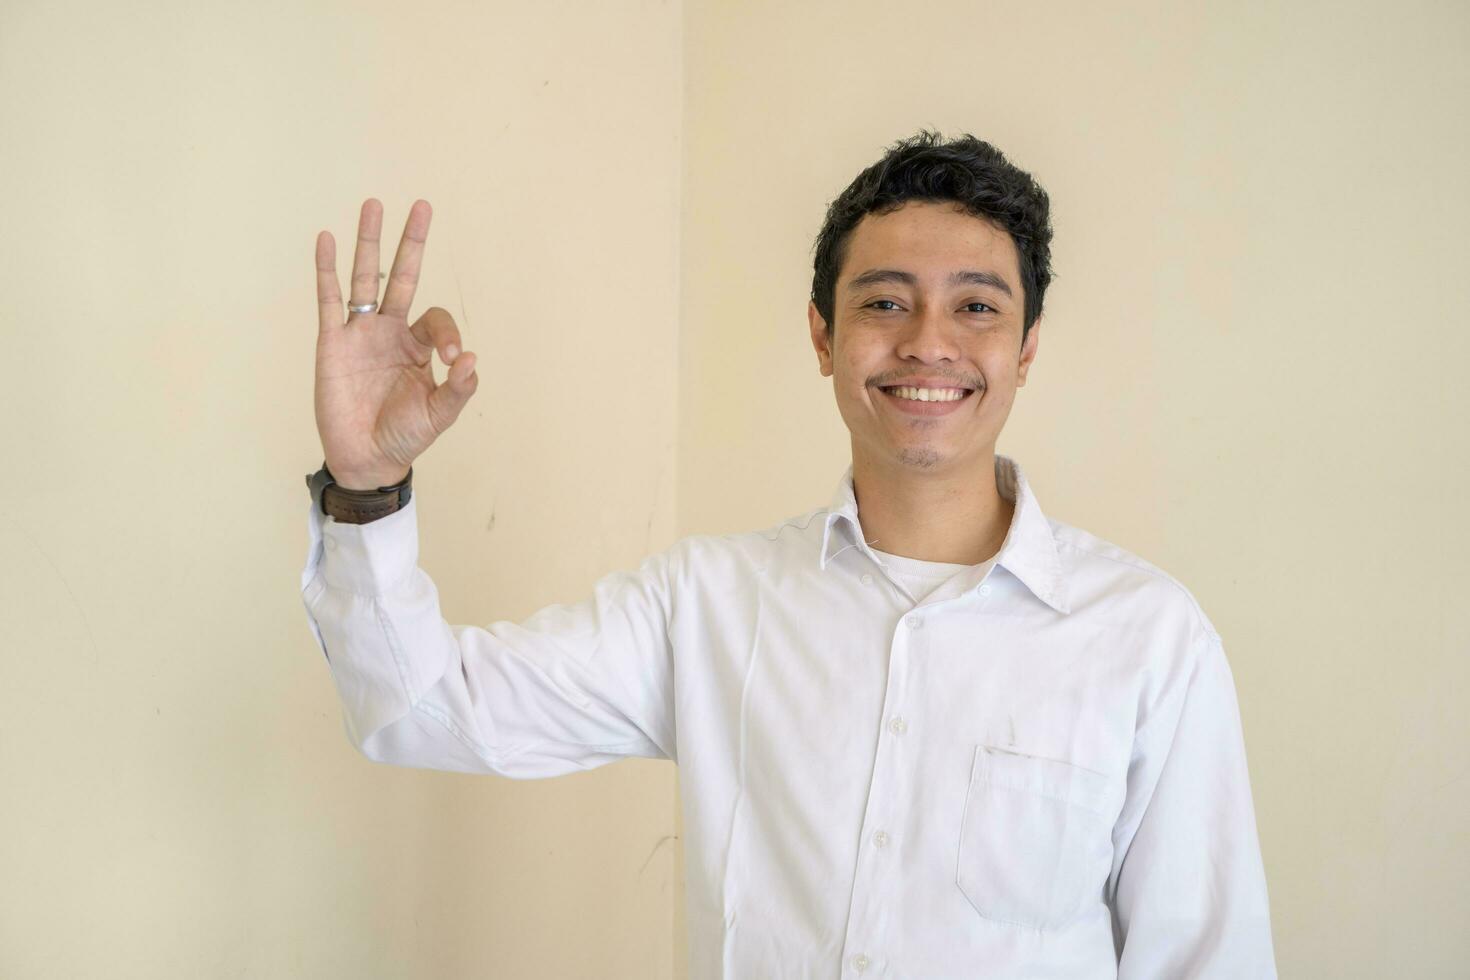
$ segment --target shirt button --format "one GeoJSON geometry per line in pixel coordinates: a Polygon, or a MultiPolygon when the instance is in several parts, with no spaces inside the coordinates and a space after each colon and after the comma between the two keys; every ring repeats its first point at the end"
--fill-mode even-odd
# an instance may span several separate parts
{"type": "Polygon", "coordinates": [[[863,954],[856,954],[852,960],[852,965],[855,970],[859,972],[863,972],[867,968],[870,963],[869,958],[863,954]]]}
{"type": "Polygon", "coordinates": [[[991,587],[988,583],[986,584],[982,584],[979,589],[979,593],[982,595],[989,595],[992,591],[991,587]]]}
{"type": "Polygon", "coordinates": [[[924,626],[924,619],[919,616],[911,616],[908,621],[911,629],[915,631],[922,630],[924,626]]]}
{"type": "Polygon", "coordinates": [[[881,848],[885,847],[889,841],[889,837],[884,831],[880,830],[874,834],[872,839],[875,846],[881,848]]]}
{"type": "Polygon", "coordinates": [[[907,729],[906,721],[901,716],[896,716],[891,719],[889,726],[891,731],[896,735],[903,735],[907,729]]]}
{"type": "Polygon", "coordinates": [[[865,573],[861,577],[862,584],[867,585],[871,585],[873,581],[873,575],[865,573]]]}
{"type": "Polygon", "coordinates": [[[324,541],[324,547],[328,550],[335,550],[336,546],[336,543],[334,539],[330,537],[326,537],[324,541]]]}

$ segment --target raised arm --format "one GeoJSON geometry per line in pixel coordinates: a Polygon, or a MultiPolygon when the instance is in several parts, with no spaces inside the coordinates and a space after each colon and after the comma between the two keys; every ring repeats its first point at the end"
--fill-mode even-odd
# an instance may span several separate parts
{"type": "MultiPolygon", "coordinates": [[[[418,567],[417,491],[400,510],[359,523],[341,522],[308,503],[309,551],[300,581],[309,623],[332,673],[349,739],[371,760],[400,765],[535,779],[585,769],[626,756],[674,758],[670,616],[675,547],[646,559],[637,571],[610,572],[581,603],[549,605],[522,622],[498,621],[485,626],[452,626],[443,619],[433,580],[418,567]]],[[[420,200],[410,213],[380,311],[342,317],[332,237],[323,231],[315,248],[319,307],[315,407],[327,467],[342,487],[365,490],[399,483],[422,452],[452,424],[477,386],[473,354],[460,350],[459,331],[447,311],[432,308],[410,327],[407,320],[427,235],[430,206],[420,200]],[[436,349],[450,370],[444,383],[435,385],[431,358],[436,349]]],[[[362,206],[351,304],[373,304],[377,293],[381,205],[371,199],[362,206]]]]}

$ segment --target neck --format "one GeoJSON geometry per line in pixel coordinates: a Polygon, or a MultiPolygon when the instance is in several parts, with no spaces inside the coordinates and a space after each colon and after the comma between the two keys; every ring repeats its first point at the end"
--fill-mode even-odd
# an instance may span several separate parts
{"type": "Polygon", "coordinates": [[[963,468],[929,471],[897,463],[877,463],[855,453],[853,460],[853,480],[863,534],[871,547],[892,554],[920,560],[975,565],[997,554],[1010,528],[1015,504],[1002,498],[996,485],[993,448],[963,468]]]}

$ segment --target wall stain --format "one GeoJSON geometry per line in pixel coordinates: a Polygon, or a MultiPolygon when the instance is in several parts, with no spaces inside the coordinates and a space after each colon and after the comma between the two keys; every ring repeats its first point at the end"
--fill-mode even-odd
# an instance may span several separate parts
{"type": "Polygon", "coordinates": [[[661,837],[654,845],[648,856],[640,867],[638,874],[641,877],[648,864],[659,849],[665,842],[679,839],[677,834],[672,834],[661,837]]]}
{"type": "Polygon", "coordinates": [[[15,529],[31,544],[33,548],[51,568],[63,586],[77,612],[87,636],[91,650],[93,666],[100,666],[100,649],[83,606],[66,577],[37,539],[33,536],[18,522],[7,520],[7,524],[15,529]]]}

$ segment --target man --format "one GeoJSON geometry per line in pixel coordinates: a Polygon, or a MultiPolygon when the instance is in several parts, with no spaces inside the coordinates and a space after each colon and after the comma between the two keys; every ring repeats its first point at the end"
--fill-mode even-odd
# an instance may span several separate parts
{"type": "Polygon", "coordinates": [[[341,697],[348,736],[373,761],[521,778],[549,777],[639,755],[681,764],[692,978],[859,977],[1274,978],[1268,904],[1233,680],[1217,632],[1188,591],[1164,572],[1118,547],[1045,515],[1017,463],[994,448],[1037,351],[1051,235],[1047,194],[987,142],[924,132],[893,146],[833,202],[818,240],[809,324],[813,347],[851,435],[852,463],[827,503],[759,532],[686,538],[632,570],[605,575],[585,601],[482,627],[445,624],[430,577],[419,567],[410,464],[457,416],[476,386],[472,357],[443,309],[406,323],[429,220],[424,201],[412,209],[381,310],[376,312],[378,206],[365,203],[353,277],[354,319],[343,323],[330,235],[318,237],[320,313],[316,405],[327,465],[315,476],[303,599],[341,697]],[[436,388],[430,354],[452,366],[436,388]]]}

